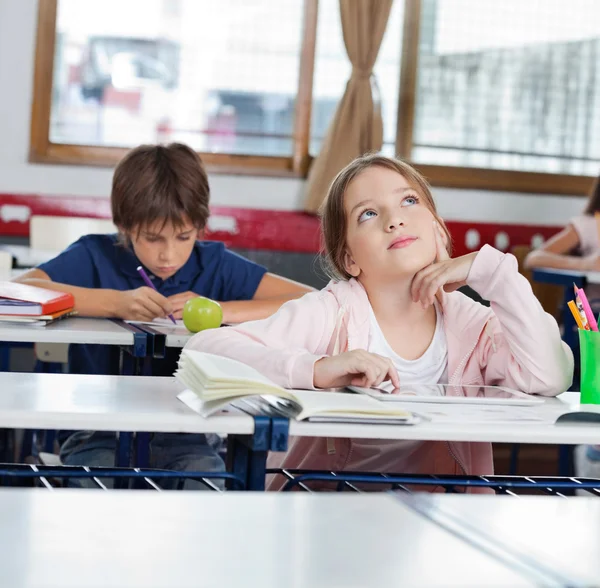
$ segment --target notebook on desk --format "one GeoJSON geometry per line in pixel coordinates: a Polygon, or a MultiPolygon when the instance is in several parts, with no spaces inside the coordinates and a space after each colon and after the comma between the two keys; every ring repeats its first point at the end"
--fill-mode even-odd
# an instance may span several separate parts
{"type": "Polygon", "coordinates": [[[9,316],[39,317],[52,315],[74,309],[74,298],[72,294],[47,289],[14,282],[5,282],[0,282],[0,315],[9,316]]]}
{"type": "Polygon", "coordinates": [[[191,350],[183,349],[175,377],[189,389],[177,397],[202,416],[211,416],[231,404],[251,413],[320,422],[366,423],[411,425],[420,422],[420,418],[399,405],[381,403],[369,397],[342,392],[301,390],[287,390],[274,383],[252,367],[231,359],[191,350]]]}
{"type": "Polygon", "coordinates": [[[30,316],[12,315],[0,315],[0,325],[18,325],[41,326],[46,326],[68,317],[76,315],[77,313],[71,309],[65,310],[51,314],[38,316],[34,315],[30,316]]]}

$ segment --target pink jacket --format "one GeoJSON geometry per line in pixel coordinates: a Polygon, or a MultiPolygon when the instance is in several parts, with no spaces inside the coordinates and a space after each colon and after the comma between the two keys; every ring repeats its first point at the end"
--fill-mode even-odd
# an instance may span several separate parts
{"type": "MultiPolygon", "coordinates": [[[[466,283],[492,304],[490,309],[458,292],[439,294],[448,346],[448,364],[449,384],[474,384],[503,385],[526,392],[551,396],[563,392],[572,384],[573,356],[571,350],[563,343],[555,320],[543,311],[528,282],[518,271],[516,258],[485,245],[476,256],[466,283]]],[[[324,356],[367,347],[369,338],[369,302],[366,292],[357,280],[347,282],[331,283],[324,289],[287,303],[273,316],[264,320],[245,323],[235,327],[204,331],[191,338],[186,347],[230,357],[251,365],[278,384],[286,388],[313,389],[313,365],[324,356]]],[[[308,438],[291,439],[290,450],[284,454],[271,454],[268,466],[336,471],[346,470],[428,474],[459,474],[488,475],[493,473],[492,449],[490,443],[442,442],[409,443],[398,441],[308,438]]],[[[270,490],[278,485],[270,483],[270,490]]]]}

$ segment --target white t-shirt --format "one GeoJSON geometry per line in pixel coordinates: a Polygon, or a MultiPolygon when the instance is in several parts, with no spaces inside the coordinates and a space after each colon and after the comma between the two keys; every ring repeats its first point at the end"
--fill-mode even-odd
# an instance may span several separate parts
{"type": "MultiPolygon", "coordinates": [[[[378,323],[371,306],[370,308],[370,325],[368,351],[391,359],[396,367],[401,384],[420,384],[447,383],[448,350],[441,311],[436,300],[434,304],[436,311],[436,326],[433,338],[429,346],[422,356],[414,360],[406,360],[395,353],[387,341],[378,323]]],[[[378,452],[393,450],[408,455],[419,447],[424,441],[400,440],[360,439],[363,450],[368,446],[373,446],[371,458],[377,459],[378,452]]],[[[391,391],[394,387],[388,382],[379,386],[385,390],[391,391]]]]}
{"type": "MultiPolygon", "coordinates": [[[[436,325],[434,335],[429,346],[422,356],[413,360],[407,360],[396,354],[388,343],[378,323],[372,308],[370,306],[370,326],[368,351],[391,359],[397,370],[401,384],[435,384],[439,383],[446,384],[448,380],[447,370],[448,364],[448,350],[441,311],[436,300],[434,304],[436,312],[436,325]]],[[[392,391],[392,384],[388,382],[380,387],[388,391],[392,391]]]]}

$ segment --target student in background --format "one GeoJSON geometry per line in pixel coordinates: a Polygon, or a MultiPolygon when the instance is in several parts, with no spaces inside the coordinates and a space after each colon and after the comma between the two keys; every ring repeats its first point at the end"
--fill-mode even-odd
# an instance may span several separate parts
{"type": "MultiPolygon", "coordinates": [[[[88,235],[80,239],[55,258],[19,277],[16,281],[74,294],[76,310],[81,316],[115,318],[148,321],[171,314],[180,319],[185,301],[198,296],[204,296],[222,303],[224,322],[240,322],[268,317],[286,301],[300,296],[313,289],[269,273],[264,268],[228,250],[221,242],[202,241],[203,231],[209,216],[209,186],[206,172],[198,155],[187,146],[177,143],[166,146],[143,145],[129,152],[116,168],[113,179],[111,197],[113,221],[120,231],[114,235],[88,235]],[[146,286],[136,268],[142,264],[157,290],[146,286]]],[[[152,439],[151,460],[152,466],[169,469],[204,471],[222,470],[224,466],[221,459],[202,435],[157,434],[152,439]]],[[[113,433],[82,431],[69,436],[61,447],[61,459],[67,465],[114,466],[115,438],[113,433]]],[[[69,351],[69,369],[71,373],[94,374],[119,374],[119,351],[116,347],[93,345],[71,345],[69,351]]],[[[168,349],[165,359],[153,360],[153,375],[172,376],[175,370],[180,350],[168,349]]]]}
{"type": "MultiPolygon", "coordinates": [[[[378,155],[365,155],[350,164],[334,179],[323,207],[322,228],[326,252],[335,278],[326,288],[286,304],[271,318],[230,328],[196,333],[185,347],[234,358],[253,366],[279,385],[289,388],[325,389],[353,385],[384,388],[389,391],[400,384],[448,384],[503,385],[530,393],[555,395],[570,387],[573,371],[572,351],[562,343],[556,321],[543,311],[528,282],[518,271],[516,258],[486,245],[480,251],[454,259],[449,258],[450,237],[436,209],[428,184],[418,172],[405,163],[378,155]],[[489,309],[455,290],[466,283],[492,304],[489,309]]],[[[304,438],[296,438],[286,456],[271,455],[271,466],[325,470],[350,470],[431,474],[493,474],[492,444],[304,438]]]]}
{"type": "MultiPolygon", "coordinates": [[[[579,271],[583,272],[600,271],[600,175],[596,180],[589,196],[587,204],[582,215],[572,218],[567,226],[537,249],[531,252],[525,260],[525,265],[529,270],[538,267],[579,271]]],[[[594,446],[581,445],[574,449],[576,475],[584,477],[600,478],[600,445],[594,446]]],[[[600,311],[600,284],[588,284],[584,290],[595,315],[600,311]]]]}
{"type": "MultiPolygon", "coordinates": [[[[567,226],[547,241],[540,247],[532,251],[525,259],[525,265],[528,270],[539,267],[580,271],[584,272],[593,271],[600,271],[600,176],[596,181],[590,193],[587,204],[582,214],[572,218],[567,226]]],[[[586,294],[591,305],[600,311],[600,285],[588,285],[586,289],[586,294]]]]}

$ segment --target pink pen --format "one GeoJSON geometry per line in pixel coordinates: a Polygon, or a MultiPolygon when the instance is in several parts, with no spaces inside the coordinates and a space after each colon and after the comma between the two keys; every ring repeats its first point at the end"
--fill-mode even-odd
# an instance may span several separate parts
{"type": "Polygon", "coordinates": [[[589,325],[592,331],[598,331],[598,324],[594,316],[584,291],[582,288],[577,288],[576,293],[580,300],[589,325]]]}
{"type": "MultiPolygon", "coordinates": [[[[157,291],[156,288],[144,270],[142,266],[138,266],[137,269],[146,285],[156,291],[157,291]]],[[[175,325],[177,324],[172,314],[167,315],[175,325]]]]}

